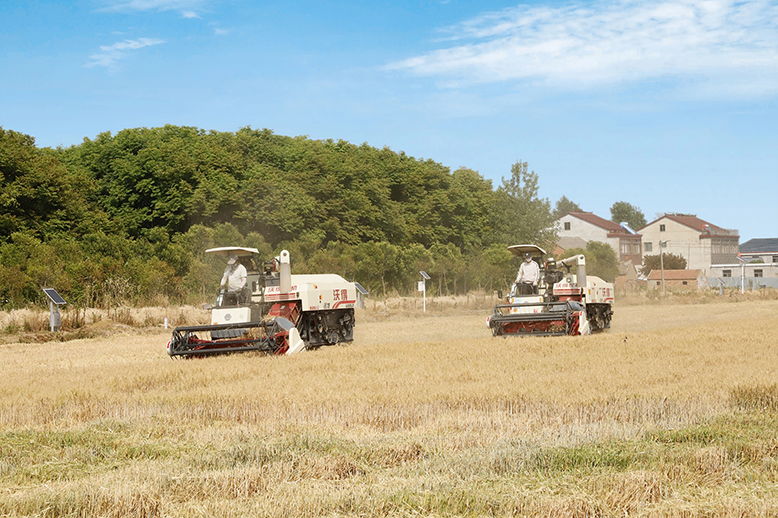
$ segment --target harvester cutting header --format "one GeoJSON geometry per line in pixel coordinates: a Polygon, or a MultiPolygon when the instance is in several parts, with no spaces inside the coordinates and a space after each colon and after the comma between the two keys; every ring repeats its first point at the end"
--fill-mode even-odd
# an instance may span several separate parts
{"type": "Polygon", "coordinates": [[[521,257],[524,261],[505,303],[496,305],[488,321],[494,336],[515,335],[536,335],[545,336],[568,335],[585,335],[595,331],[610,328],[614,292],[613,285],[595,276],[587,276],[585,256],[577,255],[558,261],[551,258],[545,259],[546,251],[535,245],[515,245],[507,248],[515,255],[521,257]]]}
{"type": "Polygon", "coordinates": [[[354,314],[357,298],[356,285],[335,274],[303,275],[292,275],[289,254],[286,250],[271,260],[260,263],[258,250],[254,248],[224,247],[210,249],[205,252],[228,257],[228,262],[215,305],[211,308],[211,325],[179,327],[175,329],[167,347],[170,356],[191,356],[251,351],[261,351],[272,354],[287,354],[353,340],[354,314]]]}

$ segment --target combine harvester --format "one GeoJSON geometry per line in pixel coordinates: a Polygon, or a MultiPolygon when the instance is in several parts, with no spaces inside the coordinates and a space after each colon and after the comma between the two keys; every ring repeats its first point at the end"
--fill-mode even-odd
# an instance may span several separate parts
{"type": "Polygon", "coordinates": [[[612,285],[595,276],[586,276],[585,255],[576,255],[557,262],[552,257],[544,261],[545,251],[536,245],[515,245],[508,248],[514,254],[522,258],[531,253],[532,259],[540,265],[540,275],[536,286],[514,282],[505,304],[496,305],[491,316],[486,320],[494,336],[548,336],[583,335],[610,328],[614,290],[612,285]]]}
{"type": "Polygon", "coordinates": [[[273,260],[260,263],[257,248],[223,247],[210,249],[205,252],[229,257],[237,255],[237,262],[246,268],[246,285],[240,293],[234,294],[221,290],[211,311],[211,325],[177,327],[167,345],[167,352],[172,357],[189,357],[250,351],[259,351],[271,354],[290,354],[327,345],[353,341],[354,310],[357,300],[357,285],[334,274],[312,275],[291,275],[289,253],[285,250],[273,260]]]}

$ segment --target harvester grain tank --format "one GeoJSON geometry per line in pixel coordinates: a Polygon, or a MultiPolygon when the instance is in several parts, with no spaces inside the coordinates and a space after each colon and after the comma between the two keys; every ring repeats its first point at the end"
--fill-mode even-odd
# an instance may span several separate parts
{"type": "Polygon", "coordinates": [[[234,294],[220,289],[215,305],[211,307],[211,325],[177,327],[167,347],[168,355],[186,357],[249,351],[260,351],[272,354],[290,354],[327,345],[353,341],[353,328],[355,324],[354,308],[357,300],[356,285],[335,274],[292,275],[289,253],[285,250],[277,257],[265,262],[260,261],[258,250],[254,248],[232,247],[206,249],[206,253],[228,257],[235,256],[238,263],[246,268],[246,286],[239,292],[234,294]]]}
{"type": "Polygon", "coordinates": [[[494,336],[517,335],[555,336],[568,335],[584,335],[610,327],[614,297],[613,285],[598,277],[586,274],[585,256],[577,255],[558,261],[551,258],[545,259],[546,251],[535,245],[515,245],[508,248],[513,254],[522,257],[529,255],[539,266],[539,278],[536,287],[514,283],[504,303],[495,306],[492,314],[487,320],[494,336]]]}

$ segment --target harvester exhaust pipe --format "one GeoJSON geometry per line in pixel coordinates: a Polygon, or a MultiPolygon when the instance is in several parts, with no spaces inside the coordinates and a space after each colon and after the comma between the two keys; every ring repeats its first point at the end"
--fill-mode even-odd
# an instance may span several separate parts
{"type": "Polygon", "coordinates": [[[291,272],[289,252],[287,250],[283,250],[280,254],[280,273],[279,286],[281,294],[291,293],[291,272]]]}
{"type": "Polygon", "coordinates": [[[579,258],[577,270],[577,284],[581,287],[585,289],[587,285],[586,274],[585,259],[585,255],[580,255],[579,258]]]}
{"type": "Polygon", "coordinates": [[[578,286],[586,287],[586,277],[585,256],[582,254],[574,256],[558,262],[567,266],[571,266],[576,265],[577,269],[576,273],[578,286]]]}

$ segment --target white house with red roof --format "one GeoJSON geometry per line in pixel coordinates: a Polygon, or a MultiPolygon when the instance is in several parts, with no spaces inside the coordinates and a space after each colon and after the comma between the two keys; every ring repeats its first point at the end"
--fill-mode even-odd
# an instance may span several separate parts
{"type": "Polygon", "coordinates": [[[643,255],[656,255],[660,253],[660,242],[665,242],[664,252],[682,256],[687,260],[687,269],[701,269],[708,275],[712,265],[738,263],[737,259],[739,248],[739,234],[737,230],[725,229],[703,220],[692,214],[678,214],[672,213],[663,215],[638,230],[643,238],[643,255]]]}
{"type": "Polygon", "coordinates": [[[609,244],[616,252],[621,261],[631,261],[635,264],[642,264],[641,235],[624,226],[596,215],[590,212],[567,212],[555,222],[560,240],[566,238],[577,238],[587,241],[597,241],[609,244]]]}

